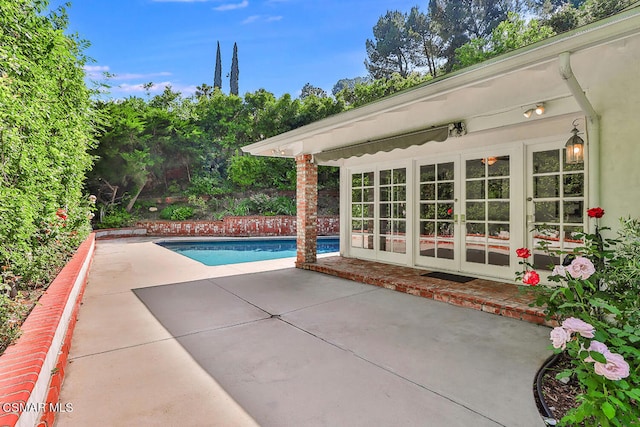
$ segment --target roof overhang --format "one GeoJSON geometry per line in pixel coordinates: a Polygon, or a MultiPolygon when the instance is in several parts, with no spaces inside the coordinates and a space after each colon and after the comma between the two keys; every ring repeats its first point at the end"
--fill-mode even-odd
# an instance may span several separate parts
{"type": "Polygon", "coordinates": [[[450,74],[367,105],[341,113],[276,136],[243,147],[243,151],[256,155],[294,157],[300,154],[313,154],[319,164],[336,164],[337,159],[369,153],[373,150],[384,151],[424,143],[421,133],[434,128],[457,122],[466,123],[466,132],[471,133],[527,122],[522,113],[536,104],[545,103],[545,117],[559,116],[581,110],[558,72],[558,57],[565,52],[570,52],[575,75],[586,89],[604,75],[640,58],[640,7],[623,13],[450,74]]]}

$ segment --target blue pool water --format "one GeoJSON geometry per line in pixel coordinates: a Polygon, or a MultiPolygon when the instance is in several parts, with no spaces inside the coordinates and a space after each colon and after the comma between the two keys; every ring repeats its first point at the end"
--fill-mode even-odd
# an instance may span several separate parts
{"type": "MultiPolygon", "coordinates": [[[[172,242],[168,241],[158,242],[159,245],[209,266],[215,266],[256,261],[277,259],[297,256],[296,239],[266,239],[264,240],[205,241],[201,242],[172,242]]],[[[317,245],[317,254],[339,252],[339,238],[319,238],[317,245]]]]}

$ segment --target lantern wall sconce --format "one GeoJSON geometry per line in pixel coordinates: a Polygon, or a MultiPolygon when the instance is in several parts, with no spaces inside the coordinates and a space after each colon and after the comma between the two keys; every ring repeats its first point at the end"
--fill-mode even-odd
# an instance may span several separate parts
{"type": "Polygon", "coordinates": [[[533,114],[534,113],[539,116],[544,114],[545,112],[545,108],[543,103],[539,103],[533,109],[533,107],[526,110],[523,114],[525,118],[530,118],[533,114]]]}
{"type": "Polygon", "coordinates": [[[578,135],[579,132],[576,126],[577,119],[572,123],[573,127],[572,132],[573,134],[565,144],[566,156],[566,164],[576,164],[584,162],[584,140],[580,137],[578,135]]]}

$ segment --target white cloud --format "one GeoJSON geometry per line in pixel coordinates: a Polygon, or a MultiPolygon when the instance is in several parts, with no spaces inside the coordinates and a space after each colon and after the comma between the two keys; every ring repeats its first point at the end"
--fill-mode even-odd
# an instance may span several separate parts
{"type": "Polygon", "coordinates": [[[173,74],[169,72],[157,72],[155,73],[140,74],[134,73],[126,73],[116,74],[111,78],[114,80],[123,80],[144,79],[162,76],[169,76],[173,74]]]}
{"type": "Polygon", "coordinates": [[[242,24],[250,24],[261,21],[262,22],[274,22],[282,20],[284,18],[281,16],[267,16],[257,15],[253,15],[246,18],[243,22],[242,20],[242,24]]]}
{"type": "Polygon", "coordinates": [[[109,71],[109,66],[95,66],[85,65],[83,69],[89,73],[92,73],[109,71]]]}
{"type": "Polygon", "coordinates": [[[219,11],[226,11],[239,9],[244,8],[246,8],[249,4],[248,0],[243,0],[242,2],[238,3],[231,3],[223,4],[214,8],[214,10],[219,11]]]}
{"type": "Polygon", "coordinates": [[[257,21],[260,19],[260,15],[254,15],[247,17],[243,22],[242,20],[242,24],[249,24],[257,21]]]}

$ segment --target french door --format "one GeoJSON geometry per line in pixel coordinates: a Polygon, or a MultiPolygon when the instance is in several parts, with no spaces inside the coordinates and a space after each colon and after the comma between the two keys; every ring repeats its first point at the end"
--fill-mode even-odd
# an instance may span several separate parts
{"type": "Polygon", "coordinates": [[[471,155],[460,155],[430,162],[418,163],[418,200],[419,205],[418,226],[419,236],[416,263],[422,266],[476,274],[512,278],[515,271],[514,242],[513,232],[522,228],[522,192],[513,190],[522,186],[521,170],[513,167],[521,157],[518,152],[504,150],[471,155]]]}
{"type": "Polygon", "coordinates": [[[405,164],[394,166],[350,171],[350,187],[351,192],[350,203],[351,212],[350,237],[350,254],[354,256],[369,259],[376,259],[403,264],[407,264],[407,218],[409,214],[407,207],[407,183],[408,169],[405,164]]]}
{"type": "Polygon", "coordinates": [[[533,265],[540,270],[549,270],[562,261],[555,251],[570,252],[573,248],[585,245],[582,235],[585,229],[586,217],[585,195],[586,191],[586,181],[584,162],[572,164],[566,162],[566,157],[563,145],[551,143],[529,147],[527,159],[529,171],[527,196],[527,223],[529,247],[533,249],[533,265]],[[546,246],[548,250],[543,250],[540,246],[546,246]]]}

